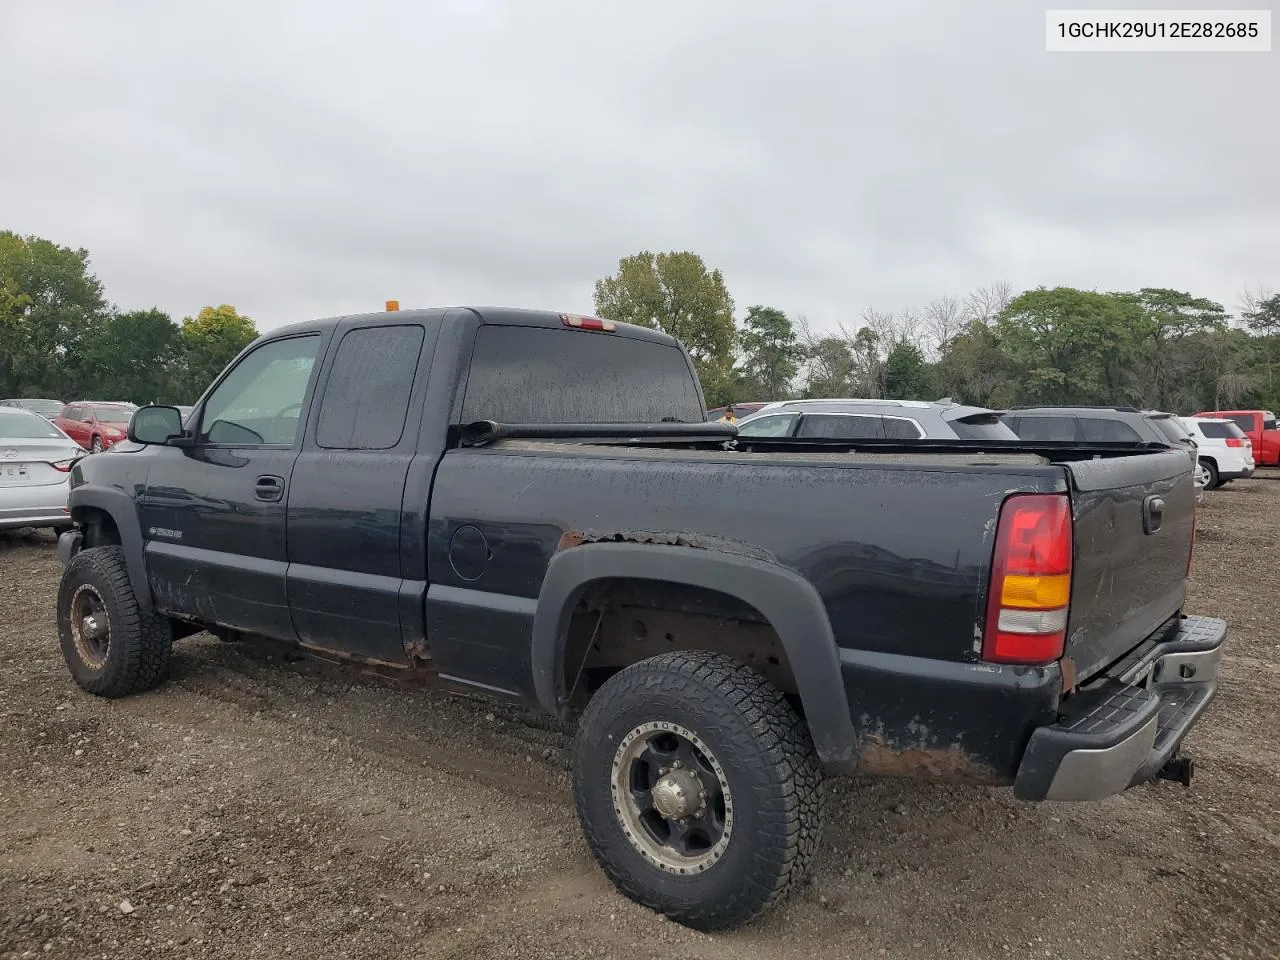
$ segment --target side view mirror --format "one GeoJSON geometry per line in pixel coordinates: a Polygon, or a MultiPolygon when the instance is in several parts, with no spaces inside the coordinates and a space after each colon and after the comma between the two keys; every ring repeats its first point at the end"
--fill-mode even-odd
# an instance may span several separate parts
{"type": "Polygon", "coordinates": [[[130,419],[127,432],[128,439],[134,442],[144,444],[163,445],[184,434],[181,413],[175,406],[146,406],[137,410],[130,419]]]}

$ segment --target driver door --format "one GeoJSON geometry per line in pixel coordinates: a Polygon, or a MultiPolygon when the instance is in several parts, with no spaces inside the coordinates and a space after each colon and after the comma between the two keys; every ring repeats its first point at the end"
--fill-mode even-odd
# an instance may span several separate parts
{"type": "Polygon", "coordinates": [[[286,507],[289,485],[326,336],[318,331],[263,342],[235,361],[188,419],[188,427],[196,436],[192,448],[151,447],[153,459],[139,507],[149,580],[158,609],[168,614],[189,617],[283,640],[296,640],[286,594],[286,507]]]}

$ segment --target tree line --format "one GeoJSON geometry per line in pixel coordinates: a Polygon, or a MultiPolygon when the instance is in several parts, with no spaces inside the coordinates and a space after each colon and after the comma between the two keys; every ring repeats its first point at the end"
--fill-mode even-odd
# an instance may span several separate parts
{"type": "Polygon", "coordinates": [[[692,251],[644,252],[620,259],[617,272],[596,282],[594,300],[599,317],[662,329],[684,342],[700,374],[709,407],[748,401],[833,397],[936,399],[947,396],[966,403],[999,408],[1017,405],[1122,404],[1186,414],[1203,409],[1280,408],[1280,294],[1245,291],[1240,316],[1231,316],[1218,302],[1169,288],[1106,293],[1058,286],[1017,292],[1008,283],[994,283],[962,297],[948,296],[892,312],[869,308],[832,330],[815,331],[802,315],[792,318],[779,308],[754,304],[735,322],[734,303],[721,272],[710,268],[692,251]]]}
{"type": "MultiPolygon", "coordinates": [[[[892,312],[869,308],[825,331],[774,306],[752,305],[738,318],[724,276],[692,251],[642,252],[619,260],[617,271],[594,285],[595,313],[604,318],[663,329],[684,343],[698,369],[708,404],[819,397],[933,399],[948,395],[962,402],[999,408],[1021,404],[1127,404],[1182,413],[1221,408],[1280,408],[1280,294],[1245,292],[1239,316],[1231,316],[1219,302],[1162,287],[1112,293],[1047,287],[1018,292],[1004,282],[892,312]]],[[[192,403],[233,356],[258,335],[253,322],[228,305],[207,306],[178,322],[156,308],[121,311],[105,299],[102,285],[89,269],[89,253],[39,238],[0,230],[0,397],[31,396],[172,403],[192,403]]]]}
{"type": "Polygon", "coordinates": [[[207,306],[178,323],[160,309],[121,310],[106,300],[101,282],[90,272],[88,251],[61,246],[45,239],[0,230],[0,397],[44,397],[70,401],[84,399],[191,404],[231,358],[258,335],[253,321],[229,305],[207,306]]]}

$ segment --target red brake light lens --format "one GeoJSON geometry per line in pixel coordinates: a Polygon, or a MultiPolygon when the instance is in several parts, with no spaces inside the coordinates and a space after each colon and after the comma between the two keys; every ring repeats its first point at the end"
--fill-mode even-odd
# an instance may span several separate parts
{"type": "Polygon", "coordinates": [[[993,559],[982,655],[985,661],[1033,665],[1048,663],[1062,656],[1065,643],[1073,548],[1070,503],[1066,495],[1035,495],[1011,495],[1001,507],[993,559]]]}
{"type": "Polygon", "coordinates": [[[1244,446],[1244,442],[1241,438],[1228,437],[1226,440],[1226,446],[1233,448],[1241,448],[1244,446]]]}
{"type": "Polygon", "coordinates": [[[70,471],[75,462],[74,458],[62,461],[56,462],[50,464],[54,469],[60,472],[67,473],[70,471]]]}
{"type": "Polygon", "coordinates": [[[1037,576],[1069,573],[1071,565],[1071,521],[1068,502],[1064,496],[1023,496],[1010,498],[1003,507],[1000,520],[1000,532],[1005,538],[1005,567],[1007,573],[1037,576]]]}
{"type": "Polygon", "coordinates": [[[564,325],[574,328],[604,332],[616,332],[616,324],[612,321],[592,317],[577,315],[561,314],[561,320],[564,325]]]}

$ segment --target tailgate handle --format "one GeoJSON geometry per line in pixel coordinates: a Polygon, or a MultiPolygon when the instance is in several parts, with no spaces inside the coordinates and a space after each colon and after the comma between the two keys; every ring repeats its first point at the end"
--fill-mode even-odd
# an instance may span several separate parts
{"type": "Polygon", "coordinates": [[[1144,498],[1143,513],[1143,525],[1145,534],[1150,535],[1158,531],[1162,524],[1165,502],[1161,496],[1151,495],[1144,498]]]}

